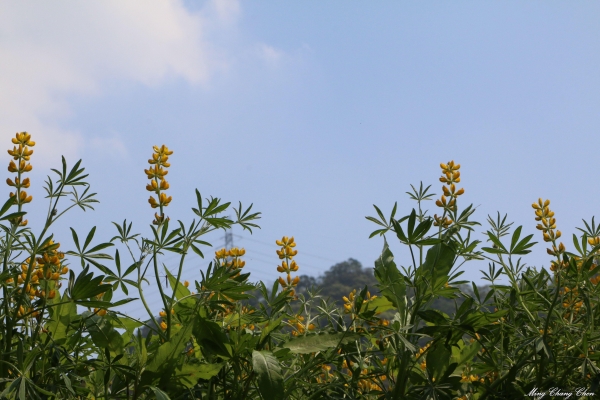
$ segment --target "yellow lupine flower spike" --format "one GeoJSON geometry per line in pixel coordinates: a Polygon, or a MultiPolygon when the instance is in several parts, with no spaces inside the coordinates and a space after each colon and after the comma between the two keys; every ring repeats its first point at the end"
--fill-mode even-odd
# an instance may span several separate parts
{"type": "MultiPolygon", "coordinates": [[[[170,188],[169,184],[164,178],[169,172],[165,169],[171,166],[167,161],[169,155],[174,154],[164,144],[161,147],[153,146],[154,153],[152,154],[152,158],[148,160],[150,167],[143,170],[150,182],[146,185],[146,189],[151,192],[154,192],[157,196],[150,196],[148,200],[149,203],[152,208],[161,208],[168,206],[172,200],[172,196],[168,196],[163,192],[170,188]]],[[[165,220],[165,216],[161,211],[161,215],[155,214],[155,219],[153,220],[153,224],[158,225],[162,224],[165,220]]],[[[167,216],[166,220],[170,220],[167,216]]]]}

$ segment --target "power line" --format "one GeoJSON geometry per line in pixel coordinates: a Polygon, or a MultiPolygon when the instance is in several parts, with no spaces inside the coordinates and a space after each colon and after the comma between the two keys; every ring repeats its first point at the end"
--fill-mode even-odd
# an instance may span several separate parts
{"type": "MultiPolygon", "coordinates": [[[[340,262],[329,258],[317,255],[312,254],[304,251],[302,251],[302,254],[305,255],[315,258],[316,258],[335,263],[340,262]]],[[[266,246],[272,247],[274,246],[270,243],[269,243],[256,239],[239,235],[236,234],[237,237],[265,245],[266,246]]]]}

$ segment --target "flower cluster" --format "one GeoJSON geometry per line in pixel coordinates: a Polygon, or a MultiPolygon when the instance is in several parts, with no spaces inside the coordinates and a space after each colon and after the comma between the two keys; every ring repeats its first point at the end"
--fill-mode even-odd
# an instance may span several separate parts
{"type": "Polygon", "coordinates": [[[566,310],[563,316],[568,319],[573,314],[578,314],[583,306],[584,303],[579,294],[578,287],[570,288],[565,286],[562,291],[563,296],[563,300],[562,305],[566,310]]]}
{"type": "Polygon", "coordinates": [[[161,224],[164,220],[163,206],[164,207],[168,206],[172,199],[172,196],[168,196],[163,192],[169,189],[169,184],[166,180],[165,177],[169,172],[165,169],[171,166],[168,162],[168,158],[173,152],[168,149],[164,144],[160,148],[157,146],[153,146],[154,153],[152,155],[152,159],[147,160],[151,167],[144,170],[150,182],[145,188],[149,191],[155,193],[157,197],[151,196],[148,201],[152,208],[160,208],[160,215],[155,212],[155,220],[152,222],[157,225],[161,224]]]}
{"type": "MultiPolygon", "coordinates": [[[[358,384],[359,391],[363,393],[367,393],[373,391],[380,391],[381,389],[380,385],[372,378],[365,378],[363,379],[359,379],[358,384]]],[[[369,375],[369,371],[366,369],[361,370],[361,375],[369,375]]],[[[382,375],[379,377],[382,381],[386,379],[386,375],[382,375]]]]}
{"type": "Polygon", "coordinates": [[[291,272],[298,272],[298,266],[293,257],[297,255],[298,251],[293,249],[296,245],[293,237],[284,236],[281,240],[276,240],[276,244],[282,248],[275,250],[280,259],[284,260],[281,265],[276,268],[281,273],[287,273],[286,279],[279,277],[278,281],[284,290],[290,290],[289,295],[294,297],[295,293],[294,286],[295,288],[301,279],[297,276],[292,279],[291,272]]]}
{"type": "MultiPolygon", "coordinates": [[[[343,308],[345,313],[354,315],[355,310],[354,307],[355,299],[357,290],[355,289],[351,292],[350,292],[348,296],[343,296],[342,299],[344,302],[343,308]]],[[[377,296],[375,295],[371,296],[370,292],[368,291],[367,290],[366,297],[363,301],[363,304],[371,301],[377,298],[377,296]]]]}
{"type": "Polygon", "coordinates": [[[472,374],[468,375],[467,374],[463,374],[462,376],[461,374],[461,378],[460,382],[463,383],[470,383],[475,382],[484,383],[484,378],[481,378],[477,375],[472,374]]]}
{"type": "Polygon", "coordinates": [[[344,359],[341,365],[341,374],[347,375],[351,380],[357,375],[360,377],[357,383],[359,391],[364,394],[373,391],[381,391],[383,383],[386,379],[386,375],[375,376],[371,375],[374,371],[372,367],[368,366],[368,360],[362,360],[359,364],[352,361],[348,361],[344,359]],[[363,369],[360,369],[362,365],[363,369]]]}
{"type": "Polygon", "coordinates": [[[324,364],[320,367],[322,368],[324,372],[322,373],[317,377],[316,376],[316,381],[319,385],[320,384],[326,383],[332,380],[335,376],[334,374],[330,372],[332,368],[330,365],[324,364]]]}
{"type": "MultiPolygon", "coordinates": [[[[8,171],[14,173],[18,173],[14,180],[8,177],[6,181],[8,185],[15,188],[16,192],[11,192],[10,197],[15,199],[15,203],[19,208],[20,212],[22,205],[32,201],[32,196],[27,194],[24,188],[29,188],[30,184],[29,178],[23,178],[23,174],[32,170],[32,165],[28,162],[33,152],[31,147],[35,146],[35,142],[31,141],[31,135],[26,132],[20,132],[11,140],[14,145],[12,150],[8,150],[8,154],[14,158],[9,162],[8,171]]],[[[22,217],[18,217],[10,222],[23,226],[27,225],[27,220],[22,220],[22,217]]]]}
{"type": "MultiPolygon", "coordinates": [[[[431,345],[432,342],[428,342],[425,346],[420,348],[419,350],[415,355],[415,359],[417,360],[422,357],[424,353],[428,350],[431,345]]],[[[419,365],[422,371],[423,369],[423,372],[426,368],[426,360],[424,359],[422,359],[419,365]]]]}
{"type": "MultiPolygon", "coordinates": [[[[69,270],[68,266],[63,266],[64,253],[57,251],[61,244],[50,241],[43,253],[32,262],[31,258],[27,258],[20,266],[21,272],[15,278],[6,279],[7,284],[15,284],[15,279],[17,286],[20,286],[19,291],[23,290],[29,297],[30,301],[38,300],[53,299],[57,294],[56,290],[62,285],[59,282],[61,275],[67,274],[69,270]],[[31,265],[33,269],[29,271],[31,265]]],[[[19,314],[21,317],[24,313],[19,310],[19,314]]],[[[36,312],[32,314],[36,317],[36,312]]]]}
{"type": "Polygon", "coordinates": [[[454,161],[450,161],[447,164],[443,163],[439,164],[442,170],[442,176],[438,179],[445,184],[442,188],[444,193],[440,199],[436,200],[436,205],[444,209],[444,213],[441,217],[436,214],[434,216],[434,225],[436,226],[447,227],[451,225],[453,221],[448,217],[446,217],[446,213],[449,212],[456,211],[456,199],[465,192],[463,188],[457,190],[455,184],[460,182],[460,164],[455,164],[454,161]]]}
{"type": "Polygon", "coordinates": [[[432,342],[428,342],[425,346],[420,348],[419,350],[415,355],[415,359],[419,359],[429,348],[430,347],[432,342]]]}
{"type": "MultiPolygon", "coordinates": [[[[557,246],[556,240],[560,238],[561,234],[560,230],[556,230],[556,220],[554,217],[554,212],[549,209],[550,200],[543,201],[540,197],[538,202],[531,205],[535,210],[535,220],[541,222],[535,227],[543,232],[544,241],[552,243],[552,248],[547,249],[548,254],[558,257],[566,250],[564,245],[561,241],[557,246]]],[[[555,271],[558,266],[554,261],[551,270],[555,271]]]]}
{"type": "Polygon", "coordinates": [[[301,335],[308,331],[313,331],[316,327],[314,323],[305,322],[305,318],[301,315],[297,315],[295,318],[288,320],[288,324],[293,328],[292,335],[295,336],[301,335]]]}
{"type": "Polygon", "coordinates": [[[219,263],[220,266],[225,267],[231,270],[242,269],[245,265],[245,261],[240,258],[245,255],[245,248],[239,248],[235,247],[228,250],[223,248],[215,252],[215,257],[219,263]]]}

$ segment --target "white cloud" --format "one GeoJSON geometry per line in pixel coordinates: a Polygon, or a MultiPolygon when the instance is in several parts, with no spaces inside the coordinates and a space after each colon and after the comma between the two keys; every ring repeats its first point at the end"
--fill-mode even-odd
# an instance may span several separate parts
{"type": "Polygon", "coordinates": [[[226,65],[225,59],[206,38],[209,33],[214,36],[216,29],[227,30],[237,21],[240,11],[237,0],[213,0],[198,12],[191,12],[185,8],[180,0],[151,0],[137,1],[104,0],[94,2],[72,1],[52,2],[34,1],[0,2],[0,140],[4,143],[17,131],[29,131],[38,144],[36,155],[45,161],[51,154],[56,159],[56,152],[74,157],[85,141],[81,133],[61,129],[57,119],[69,116],[70,108],[65,96],[76,94],[93,95],[102,93],[102,83],[110,79],[135,81],[145,85],[157,86],[168,76],[178,76],[193,84],[206,84],[213,73],[226,65]]]}
{"type": "Polygon", "coordinates": [[[118,154],[119,156],[124,157],[128,155],[127,148],[120,135],[114,133],[109,137],[95,137],[90,140],[90,146],[99,151],[112,155],[118,154]]]}
{"type": "Polygon", "coordinates": [[[277,67],[281,60],[284,55],[284,52],[275,48],[274,47],[264,43],[258,44],[258,53],[259,55],[269,67],[277,67]]]}

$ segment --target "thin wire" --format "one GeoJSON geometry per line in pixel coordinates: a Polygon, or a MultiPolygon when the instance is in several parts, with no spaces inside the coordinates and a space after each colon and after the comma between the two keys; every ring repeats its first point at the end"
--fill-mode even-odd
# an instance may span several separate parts
{"type": "MultiPolygon", "coordinates": [[[[236,236],[239,238],[244,239],[258,243],[267,246],[272,247],[274,246],[270,243],[269,243],[256,239],[239,235],[235,234],[234,236],[236,236]]],[[[308,256],[315,258],[318,258],[323,260],[326,261],[337,263],[338,261],[325,257],[317,255],[312,254],[304,251],[302,251],[302,254],[308,256]]]]}

